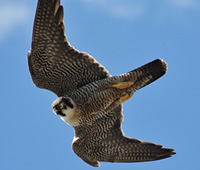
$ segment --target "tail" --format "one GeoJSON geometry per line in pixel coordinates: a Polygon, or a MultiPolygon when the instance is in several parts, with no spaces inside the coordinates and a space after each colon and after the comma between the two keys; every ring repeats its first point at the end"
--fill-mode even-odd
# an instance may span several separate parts
{"type": "Polygon", "coordinates": [[[151,83],[159,78],[165,74],[167,70],[167,63],[161,59],[157,59],[140,67],[125,74],[121,75],[125,81],[129,81],[133,82],[133,86],[132,84],[131,89],[135,89],[133,90],[135,91],[151,83]]]}

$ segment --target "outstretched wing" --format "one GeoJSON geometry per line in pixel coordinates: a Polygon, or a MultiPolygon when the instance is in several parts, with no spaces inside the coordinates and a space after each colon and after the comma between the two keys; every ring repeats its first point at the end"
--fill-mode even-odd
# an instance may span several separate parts
{"type": "Polygon", "coordinates": [[[37,87],[47,89],[52,91],[59,96],[67,94],[66,93],[91,82],[108,77],[109,77],[109,72],[92,57],[86,53],[83,53],[76,50],[68,43],[64,31],[65,30],[63,20],[63,8],[60,4],[60,0],[39,0],[34,23],[31,52],[28,53],[28,60],[29,68],[32,78],[34,82],[37,87]]]}
{"type": "Polygon", "coordinates": [[[131,138],[125,137],[121,131],[122,113],[122,105],[116,108],[116,109],[105,116],[96,121],[93,125],[89,125],[84,127],[75,127],[76,136],[75,140],[73,144],[73,149],[76,154],[89,164],[93,166],[99,166],[98,161],[109,162],[137,162],[150,161],[162,159],[172,156],[175,152],[171,149],[163,148],[162,146],[147,142],[143,142],[139,140],[131,138]]]}

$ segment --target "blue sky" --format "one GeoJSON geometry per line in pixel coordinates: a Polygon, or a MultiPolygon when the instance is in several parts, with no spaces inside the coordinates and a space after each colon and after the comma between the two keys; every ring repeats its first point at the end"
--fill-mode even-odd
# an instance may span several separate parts
{"type": "MultiPolygon", "coordinates": [[[[142,0],[138,1],[133,0],[83,0],[60,0],[64,7],[64,16],[67,38],[74,47],[93,56],[114,75],[125,73],[157,58],[163,58],[168,64],[168,73],[155,82],[136,92],[132,98],[124,104],[124,115],[123,130],[126,136],[163,145],[169,148],[174,148],[177,153],[171,158],[158,161],[143,163],[101,163],[101,169],[105,170],[110,169],[165,170],[173,170],[180,169],[184,170],[200,168],[199,162],[200,120],[199,102],[200,92],[199,66],[200,60],[200,1],[196,0],[142,0]]],[[[79,169],[93,169],[73,153],[71,146],[74,134],[73,128],[67,125],[54,114],[51,109],[52,102],[56,99],[56,95],[49,91],[36,88],[32,81],[28,70],[27,59],[27,53],[31,46],[32,30],[37,1],[21,0],[0,1],[0,76],[1,80],[0,87],[1,118],[0,123],[0,169],[5,170],[58,170],[79,169]]]]}

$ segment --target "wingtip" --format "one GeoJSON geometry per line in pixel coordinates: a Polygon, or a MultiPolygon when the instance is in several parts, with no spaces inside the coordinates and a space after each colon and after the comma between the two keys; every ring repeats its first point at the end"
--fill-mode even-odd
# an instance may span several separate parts
{"type": "Polygon", "coordinates": [[[155,160],[158,160],[168,158],[173,156],[171,155],[175,155],[177,153],[173,151],[175,150],[173,149],[163,148],[161,149],[166,152],[163,153],[158,155],[157,156],[155,160]]]}

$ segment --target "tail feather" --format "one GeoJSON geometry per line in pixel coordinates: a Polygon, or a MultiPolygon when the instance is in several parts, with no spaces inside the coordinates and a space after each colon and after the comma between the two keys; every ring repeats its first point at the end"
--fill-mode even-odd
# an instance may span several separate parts
{"type": "Polygon", "coordinates": [[[132,84],[132,88],[135,91],[151,83],[159,78],[165,74],[167,70],[167,66],[166,62],[161,59],[157,59],[140,67],[127,73],[121,76],[125,76],[124,78],[130,81],[130,80],[134,82],[133,86],[132,84]]]}

